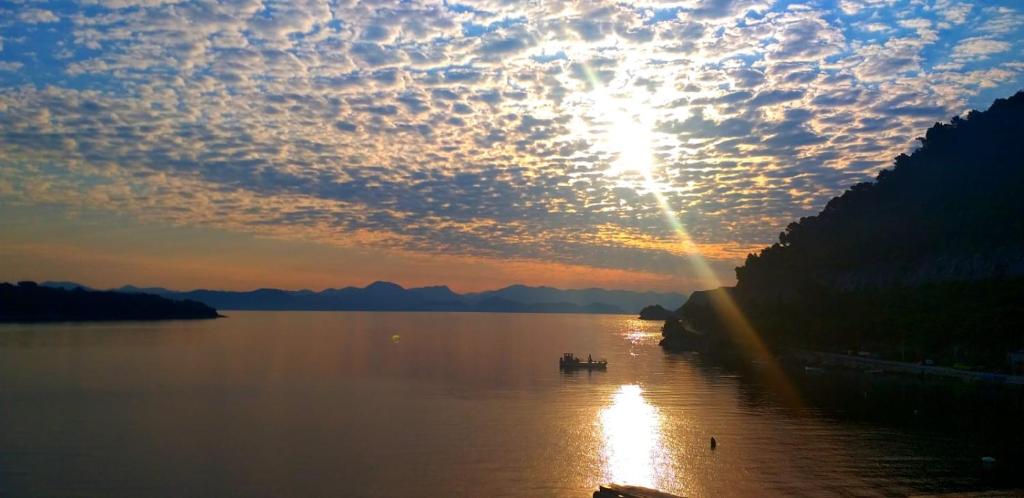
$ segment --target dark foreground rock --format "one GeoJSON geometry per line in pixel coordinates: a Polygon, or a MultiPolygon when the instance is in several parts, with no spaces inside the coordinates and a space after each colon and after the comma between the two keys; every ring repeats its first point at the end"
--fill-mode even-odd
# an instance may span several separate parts
{"type": "Polygon", "coordinates": [[[708,347],[708,337],[685,326],[678,317],[672,316],[666,320],[662,330],[663,339],[658,343],[666,350],[676,352],[705,352],[708,347]]]}

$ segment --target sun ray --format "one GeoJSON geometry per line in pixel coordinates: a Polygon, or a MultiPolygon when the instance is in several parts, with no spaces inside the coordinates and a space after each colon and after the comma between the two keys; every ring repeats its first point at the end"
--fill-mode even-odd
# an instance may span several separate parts
{"type": "MultiPolygon", "coordinates": [[[[667,187],[657,180],[658,164],[653,145],[654,123],[654,114],[646,103],[635,97],[623,97],[603,86],[588,68],[585,72],[593,89],[591,93],[595,112],[607,125],[605,129],[605,143],[617,158],[606,172],[610,176],[640,175],[642,189],[653,197],[678,243],[682,246],[683,252],[692,270],[701,282],[711,289],[721,288],[723,284],[709,264],[677,215],[665,193],[667,187]]],[[[798,394],[758,332],[753,327],[736,301],[727,292],[714,292],[710,303],[722,318],[734,342],[762,364],[767,366],[763,370],[765,380],[776,386],[784,401],[794,406],[799,404],[798,394]]]]}

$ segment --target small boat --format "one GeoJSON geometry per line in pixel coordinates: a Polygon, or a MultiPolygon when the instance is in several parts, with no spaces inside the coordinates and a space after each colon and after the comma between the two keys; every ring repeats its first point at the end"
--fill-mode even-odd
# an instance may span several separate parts
{"type": "Polygon", "coordinates": [[[605,370],[607,367],[607,360],[602,359],[598,360],[593,360],[588,354],[588,359],[585,361],[576,357],[571,353],[563,353],[559,360],[559,366],[560,370],[579,370],[583,369],[588,370],[605,370]]]}
{"type": "Polygon", "coordinates": [[[632,485],[612,484],[599,485],[599,490],[593,493],[593,498],[682,498],[680,496],[650,488],[632,485]]]}

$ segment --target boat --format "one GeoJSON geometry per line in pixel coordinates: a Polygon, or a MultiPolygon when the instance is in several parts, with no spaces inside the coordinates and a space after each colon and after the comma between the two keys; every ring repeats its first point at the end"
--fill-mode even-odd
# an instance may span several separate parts
{"type": "Polygon", "coordinates": [[[677,495],[650,488],[632,485],[626,485],[611,483],[598,486],[599,490],[593,493],[593,498],[684,498],[677,495]]]}
{"type": "Polygon", "coordinates": [[[560,370],[605,370],[607,367],[607,360],[604,359],[594,360],[588,355],[588,359],[585,361],[577,357],[572,353],[563,353],[559,360],[559,366],[560,370]]]}

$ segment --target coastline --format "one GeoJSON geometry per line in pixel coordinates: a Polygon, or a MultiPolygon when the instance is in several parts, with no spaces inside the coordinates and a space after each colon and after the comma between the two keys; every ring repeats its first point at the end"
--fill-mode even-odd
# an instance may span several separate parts
{"type": "Polygon", "coordinates": [[[152,294],[86,290],[80,287],[71,290],[41,286],[31,281],[21,281],[16,284],[0,283],[0,323],[31,323],[174,320],[183,319],[211,319],[224,317],[214,308],[194,300],[174,300],[152,294]]]}
{"type": "Polygon", "coordinates": [[[953,378],[965,380],[1000,384],[1024,386],[1024,375],[1017,375],[957,369],[950,367],[884,360],[873,358],[843,354],[822,352],[798,349],[787,349],[782,352],[785,357],[801,362],[808,366],[820,366],[867,371],[890,374],[913,375],[953,378]]]}
{"type": "Polygon", "coordinates": [[[132,322],[147,322],[184,321],[213,320],[223,318],[228,318],[228,316],[219,313],[215,316],[190,316],[126,317],[84,318],[68,318],[64,317],[46,318],[33,317],[25,318],[20,318],[4,317],[0,318],[0,326],[5,325],[57,324],[64,323],[100,323],[109,322],[113,323],[132,322]]]}

